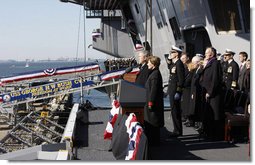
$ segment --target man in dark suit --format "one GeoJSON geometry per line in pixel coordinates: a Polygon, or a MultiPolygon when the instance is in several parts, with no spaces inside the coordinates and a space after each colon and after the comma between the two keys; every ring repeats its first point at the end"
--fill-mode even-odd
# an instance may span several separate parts
{"type": "Polygon", "coordinates": [[[205,53],[204,68],[202,72],[200,80],[200,84],[202,88],[202,100],[204,115],[203,123],[204,127],[204,133],[205,131],[207,137],[209,138],[218,139],[222,138],[224,133],[224,121],[223,123],[224,115],[224,110],[220,108],[220,103],[221,99],[220,98],[221,92],[222,74],[220,62],[216,59],[216,49],[212,47],[208,47],[205,53]]]}
{"type": "Polygon", "coordinates": [[[245,52],[240,52],[239,55],[239,57],[241,64],[239,68],[240,69],[239,71],[238,86],[239,88],[238,89],[242,91],[244,91],[244,84],[243,86],[244,76],[247,69],[246,68],[246,62],[248,58],[248,54],[245,52]]]}
{"type": "Polygon", "coordinates": [[[227,64],[223,79],[223,82],[227,90],[232,89],[237,89],[238,86],[237,86],[239,74],[239,67],[237,63],[235,62],[233,58],[235,54],[236,53],[229,49],[226,49],[226,53],[225,51],[224,56],[226,58],[227,64]]]}
{"type": "Polygon", "coordinates": [[[249,60],[247,60],[246,65],[246,71],[244,77],[243,84],[244,88],[244,92],[248,94],[249,96],[250,94],[250,75],[251,61],[249,60]]]}
{"type": "Polygon", "coordinates": [[[139,66],[140,70],[139,73],[138,73],[136,78],[135,83],[144,87],[150,73],[150,70],[148,69],[147,62],[149,56],[149,52],[147,51],[140,51],[138,55],[139,59],[139,63],[140,67],[139,66]]]}
{"type": "Polygon", "coordinates": [[[185,73],[184,66],[180,59],[179,59],[182,52],[182,50],[176,46],[172,46],[172,49],[169,56],[167,60],[168,68],[170,72],[169,79],[168,88],[168,92],[170,101],[171,111],[174,128],[173,133],[171,136],[182,136],[183,132],[182,126],[181,113],[180,103],[182,90],[184,82],[184,75],[185,73]]]}

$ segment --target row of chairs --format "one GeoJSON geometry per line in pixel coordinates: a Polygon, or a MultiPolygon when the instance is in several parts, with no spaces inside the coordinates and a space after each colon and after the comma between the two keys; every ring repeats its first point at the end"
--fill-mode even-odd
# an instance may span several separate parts
{"type": "Polygon", "coordinates": [[[236,140],[234,139],[242,137],[248,139],[249,141],[249,134],[250,116],[248,111],[250,102],[249,94],[246,93],[242,91],[227,90],[225,93],[224,99],[225,119],[225,141],[231,142],[236,140]]]}

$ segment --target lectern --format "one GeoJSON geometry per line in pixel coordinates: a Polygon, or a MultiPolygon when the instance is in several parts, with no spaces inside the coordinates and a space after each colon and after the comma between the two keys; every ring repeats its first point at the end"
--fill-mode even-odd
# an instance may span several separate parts
{"type": "Polygon", "coordinates": [[[123,80],[120,81],[119,100],[120,104],[122,108],[122,114],[126,114],[128,115],[131,113],[135,113],[136,116],[139,123],[140,122],[142,125],[144,122],[144,108],[146,101],[146,90],[145,88],[130,82],[123,80]]]}

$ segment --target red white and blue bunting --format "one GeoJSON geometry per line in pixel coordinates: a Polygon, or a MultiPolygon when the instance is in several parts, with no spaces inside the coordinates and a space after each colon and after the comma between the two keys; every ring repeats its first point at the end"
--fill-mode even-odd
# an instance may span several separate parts
{"type": "MultiPolygon", "coordinates": [[[[112,79],[119,78],[125,73],[125,69],[121,69],[123,70],[112,71],[106,72],[102,74],[101,73],[100,79],[101,77],[101,80],[107,81],[112,79]]],[[[129,73],[134,74],[135,74],[139,72],[139,68],[133,68],[133,70],[129,73]]]]}
{"type": "Polygon", "coordinates": [[[94,63],[92,63],[88,64],[79,66],[69,67],[58,68],[52,69],[54,68],[39,71],[35,71],[31,72],[23,73],[13,76],[2,78],[0,80],[0,86],[6,85],[9,83],[21,82],[22,81],[35,79],[47,77],[51,76],[64,75],[77,73],[82,72],[86,72],[88,71],[100,69],[98,64],[94,63]]]}
{"type": "Polygon", "coordinates": [[[119,112],[120,106],[119,102],[117,100],[113,100],[112,105],[112,109],[111,109],[109,114],[109,118],[106,128],[104,132],[104,139],[108,139],[111,140],[112,138],[112,134],[115,122],[116,122],[119,112]]]}
{"type": "Polygon", "coordinates": [[[137,119],[134,113],[131,113],[127,119],[125,123],[125,124],[127,128],[127,132],[129,135],[129,142],[127,156],[126,154],[125,160],[136,160],[136,156],[138,151],[138,146],[140,142],[142,131],[143,133],[143,129],[140,124],[137,120],[137,119]]]}

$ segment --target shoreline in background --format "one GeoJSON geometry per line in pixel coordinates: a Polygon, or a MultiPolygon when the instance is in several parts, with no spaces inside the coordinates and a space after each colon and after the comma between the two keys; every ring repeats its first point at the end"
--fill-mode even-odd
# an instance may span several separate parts
{"type": "MultiPolygon", "coordinates": [[[[24,63],[28,62],[30,63],[34,63],[41,62],[39,63],[48,62],[84,62],[84,60],[85,62],[84,58],[61,58],[57,59],[46,59],[42,60],[44,59],[38,60],[31,59],[19,60],[10,59],[6,60],[0,60],[0,63],[24,63]]],[[[104,59],[96,59],[88,58],[86,61],[91,61],[106,60],[104,59]]]]}
{"type": "MultiPolygon", "coordinates": [[[[57,61],[53,60],[49,61],[28,61],[30,62],[24,61],[17,61],[13,60],[11,61],[5,61],[7,62],[0,61],[0,78],[2,77],[6,77],[28,72],[33,71],[43,70],[51,68],[74,67],[73,66],[85,65],[83,64],[86,62],[82,61],[57,61]]],[[[102,63],[103,59],[98,59],[96,60],[87,60],[86,63],[93,62],[97,62],[102,63]]]]}

